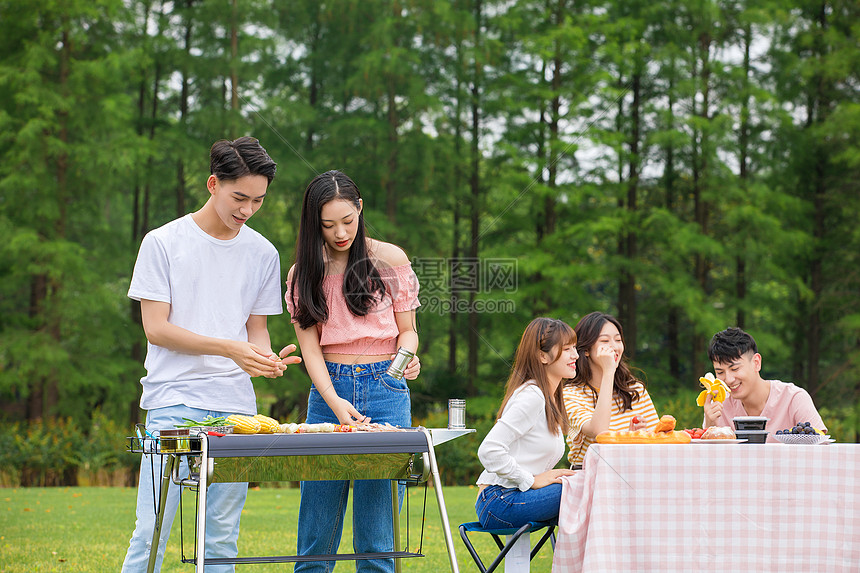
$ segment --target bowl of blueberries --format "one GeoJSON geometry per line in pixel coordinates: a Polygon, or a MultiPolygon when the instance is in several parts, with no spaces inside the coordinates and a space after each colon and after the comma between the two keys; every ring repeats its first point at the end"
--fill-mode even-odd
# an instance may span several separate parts
{"type": "Polygon", "coordinates": [[[775,439],[784,444],[800,444],[813,445],[830,441],[830,437],[823,434],[811,426],[810,422],[803,422],[797,424],[791,428],[779,430],[774,435],[775,439]]]}

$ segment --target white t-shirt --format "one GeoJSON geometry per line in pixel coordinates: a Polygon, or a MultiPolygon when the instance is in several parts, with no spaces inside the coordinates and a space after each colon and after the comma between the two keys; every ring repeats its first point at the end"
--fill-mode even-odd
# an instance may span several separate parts
{"type": "MultiPolygon", "coordinates": [[[[216,239],[201,229],[189,214],[150,232],[143,238],[128,293],[129,298],[170,303],[169,322],[195,333],[218,338],[248,341],[246,325],[250,315],[276,315],[282,312],[279,256],[274,246],[260,234],[247,226],[242,227],[235,238],[228,240],[216,239]]],[[[250,377],[232,360],[221,356],[184,354],[148,343],[145,364],[147,375],[141,379],[143,390],[140,407],[147,410],[181,404],[195,408],[251,414],[256,413],[256,400],[250,377]]]]}
{"type": "Polygon", "coordinates": [[[554,468],[564,454],[564,437],[560,430],[554,434],[547,428],[544,393],[533,383],[526,383],[515,391],[506,404],[502,415],[489,432],[478,449],[478,457],[485,469],[478,479],[476,484],[499,485],[506,487],[515,487],[523,491],[529,490],[534,482],[534,476],[554,468]]]}

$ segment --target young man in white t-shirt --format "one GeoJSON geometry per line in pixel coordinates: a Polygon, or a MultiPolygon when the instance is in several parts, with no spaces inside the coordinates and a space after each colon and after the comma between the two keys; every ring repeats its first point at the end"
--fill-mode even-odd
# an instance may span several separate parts
{"type": "Polygon", "coordinates": [[[725,382],[731,392],[724,402],[713,401],[709,395],[704,406],[705,419],[703,427],[716,426],[733,427],[733,418],[740,416],[767,416],[768,442],[776,442],[774,435],[777,430],[790,428],[798,423],[809,422],[813,428],[827,430],[808,392],[802,388],[791,383],[763,379],[760,374],[762,360],[753,337],[739,328],[733,327],[715,334],[709,345],[708,354],[713,364],[715,376],[725,382]]]}
{"type": "MultiPolygon", "coordinates": [[[[188,419],[196,420],[235,413],[254,415],[257,409],[251,376],[281,377],[288,364],[300,363],[292,344],[277,355],[272,351],[266,316],[282,314],[281,283],[279,257],[274,245],[244,223],[261,207],[277,166],[255,138],[243,137],[234,141],[220,140],[210,149],[210,174],[206,183],[210,196],[202,208],[148,233],[142,242],[127,296],[140,301],[143,326],[148,342],[140,406],[147,411],[146,430],[154,435],[188,419]]],[[[236,557],[240,515],[247,495],[247,483],[211,484],[207,494],[206,557],[236,557]]],[[[155,524],[154,499],[158,499],[161,479],[158,456],[144,455],[141,464],[135,528],[123,566],[122,572],[146,571],[155,524]]],[[[155,570],[159,571],[178,502],[179,487],[171,484],[161,529],[155,570]]],[[[234,571],[232,564],[208,567],[206,571],[234,571]]]]}

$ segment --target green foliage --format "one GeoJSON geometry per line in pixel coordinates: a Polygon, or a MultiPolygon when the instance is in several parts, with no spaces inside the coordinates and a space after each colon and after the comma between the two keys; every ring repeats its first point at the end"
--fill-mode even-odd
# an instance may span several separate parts
{"type": "Polygon", "coordinates": [[[657,391],[653,389],[649,392],[651,396],[658,414],[659,415],[670,414],[676,418],[676,429],[693,428],[702,427],[703,419],[703,409],[696,404],[696,399],[700,391],[693,391],[682,389],[673,394],[657,391]]]}
{"type": "Polygon", "coordinates": [[[27,423],[22,422],[0,426],[0,483],[4,486],[46,486],[75,485],[80,478],[92,482],[94,475],[120,474],[119,483],[126,483],[129,470],[137,466],[138,458],[127,453],[127,437],[130,433],[124,426],[105,416],[100,410],[96,410],[86,425],[80,425],[70,418],[57,418],[41,419],[27,423]]]}
{"type": "MultiPolygon", "coordinates": [[[[314,174],[334,167],[348,172],[361,187],[371,236],[401,245],[412,258],[434,259],[445,269],[439,278],[419,271],[425,305],[419,313],[423,372],[411,386],[415,417],[440,416],[448,397],[466,397],[477,427],[488,428],[521,330],[536,315],[558,316],[572,323],[593,309],[616,313],[624,324],[630,358],[648,377],[659,408],[692,425],[696,416],[682,392],[706,370],[704,347],[710,334],[729,325],[741,325],[757,338],[768,377],[791,380],[809,389],[819,406],[834,412],[856,403],[860,384],[860,231],[855,220],[860,208],[860,100],[857,89],[856,3],[840,1],[814,12],[804,2],[731,5],[718,2],[484,2],[410,0],[404,3],[299,0],[285,4],[246,0],[237,13],[221,2],[76,1],[0,3],[0,279],[0,418],[11,421],[61,418],[86,429],[96,408],[121,425],[136,421],[145,339],[126,290],[142,234],[204,204],[207,150],[215,139],[250,134],[258,136],[280,167],[264,207],[251,221],[281,252],[283,278],[291,265],[303,189],[314,174]],[[453,297],[451,265],[473,255],[516,265],[514,289],[480,284],[457,294],[485,306],[454,313],[430,306],[453,297]]],[[[255,380],[261,410],[294,420],[304,416],[309,380],[300,366],[277,380],[255,380]]],[[[465,439],[449,446],[459,479],[474,474],[475,466],[465,439]]],[[[274,350],[296,341],[292,327],[283,315],[268,320],[274,350]]]]}
{"type": "Polygon", "coordinates": [[[860,403],[856,403],[852,406],[846,406],[839,408],[822,408],[820,412],[822,419],[827,427],[829,435],[838,442],[860,442],[860,403]]]}

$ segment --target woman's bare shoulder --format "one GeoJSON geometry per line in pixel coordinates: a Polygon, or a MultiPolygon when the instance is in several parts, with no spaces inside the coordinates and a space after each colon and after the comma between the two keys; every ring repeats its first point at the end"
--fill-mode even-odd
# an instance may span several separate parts
{"type": "Polygon", "coordinates": [[[405,265],[410,262],[406,252],[398,246],[393,244],[373,239],[368,239],[368,253],[379,267],[387,268],[405,265]]]}

